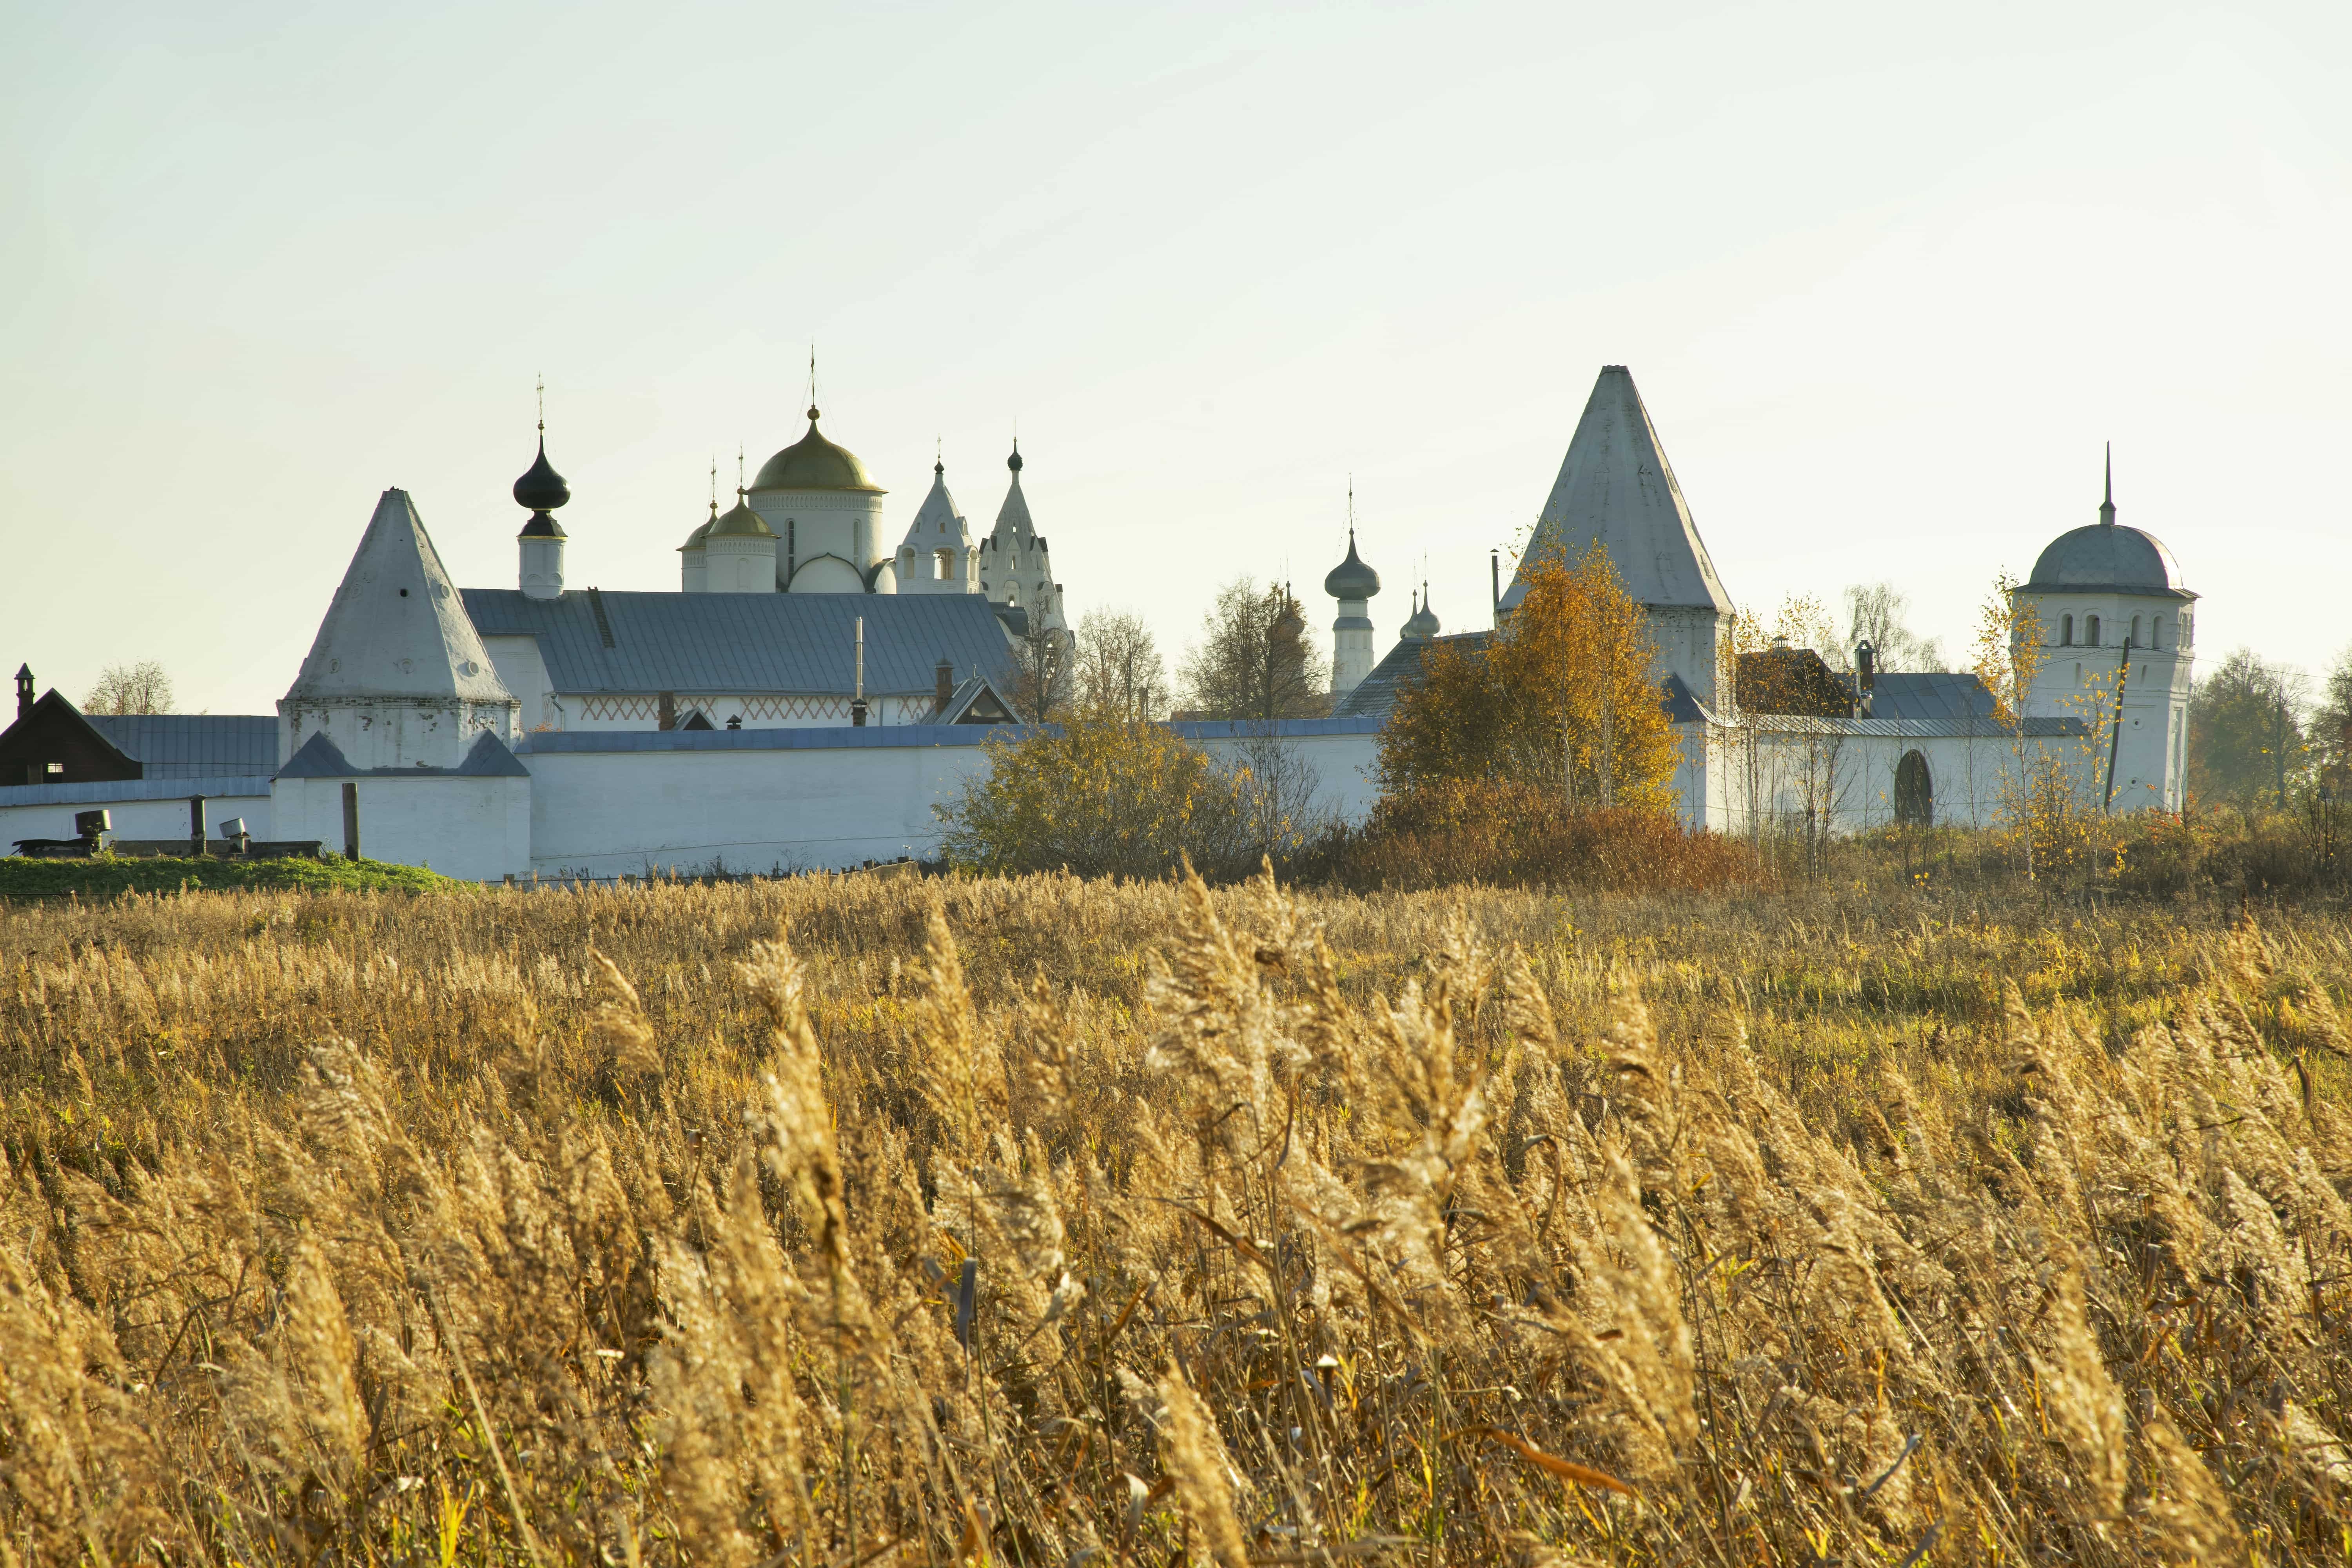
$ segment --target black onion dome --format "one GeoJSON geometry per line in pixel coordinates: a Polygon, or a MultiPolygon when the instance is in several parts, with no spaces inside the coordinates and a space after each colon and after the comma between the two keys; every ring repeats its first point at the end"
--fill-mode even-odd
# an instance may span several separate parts
{"type": "Polygon", "coordinates": [[[1339,600],[1368,599],[1380,592],[1381,581],[1376,571],[1360,558],[1357,551],[1354,531],[1350,529],[1347,558],[1328,574],[1324,585],[1327,595],[1339,600]]]}
{"type": "Polygon", "coordinates": [[[544,448],[544,435],[541,431],[538,454],[532,467],[513,485],[512,495],[518,504],[537,512],[546,512],[563,506],[571,498],[567,482],[549,463],[544,448]]]}
{"type": "Polygon", "coordinates": [[[1017,474],[1023,470],[1024,461],[1019,452],[1016,438],[1006,466],[1013,473],[1017,474]]]}

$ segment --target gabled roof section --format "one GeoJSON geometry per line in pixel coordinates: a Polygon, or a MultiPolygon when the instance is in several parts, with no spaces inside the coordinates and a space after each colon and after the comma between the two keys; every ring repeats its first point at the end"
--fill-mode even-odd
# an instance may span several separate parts
{"type": "Polygon", "coordinates": [[[984,675],[972,675],[959,684],[944,707],[926,721],[934,724],[1019,724],[1026,722],[1013,703],[984,675]]]}
{"type": "Polygon", "coordinates": [[[1525,595],[1524,573],[1528,563],[1549,551],[1561,550],[1572,563],[1597,542],[1606,550],[1630,597],[1650,607],[1703,607],[1724,613],[1732,609],[1627,366],[1603,366],[1517,572],[1500,602],[1503,612],[1514,610],[1525,595]]]}
{"type": "Polygon", "coordinates": [[[278,763],[278,720],[273,715],[135,714],[84,716],[92,728],[142,765],[147,779],[203,778],[253,774],[267,778],[278,763]]]}
{"type": "Polygon", "coordinates": [[[488,731],[481,734],[457,768],[391,767],[363,770],[356,768],[323,730],[313,733],[274,776],[283,779],[429,778],[454,777],[529,777],[528,771],[500,738],[488,731]]]}
{"type": "Polygon", "coordinates": [[[1874,676],[1869,715],[1882,720],[1977,721],[1989,727],[1995,722],[1996,707],[1992,694],[1973,672],[1880,672],[1874,676]]]}
{"type": "Polygon", "coordinates": [[[0,784],[12,785],[138,780],[145,775],[142,763],[121,747],[57,689],[51,688],[20,718],[0,731],[0,784]],[[53,763],[60,770],[54,774],[48,771],[53,763]]]}
{"type": "Polygon", "coordinates": [[[1473,655],[1483,653],[1492,639],[1493,632],[1484,631],[1425,639],[1400,639],[1364,679],[1346,694],[1334,709],[1334,718],[1368,717],[1385,720],[1392,710],[1402,689],[1418,679],[1423,663],[1432,648],[1445,645],[1473,655]]]}
{"type": "Polygon", "coordinates": [[[378,697],[511,702],[407,492],[395,489],[384,490],[287,700],[290,701],[378,697]]]}
{"type": "Polygon", "coordinates": [[[868,695],[930,694],[936,689],[936,665],[943,657],[960,669],[987,672],[1009,686],[1012,654],[992,604],[977,595],[760,594],[601,593],[603,626],[589,592],[567,591],[555,600],[532,600],[515,589],[467,589],[462,595],[472,622],[488,637],[524,635],[535,637],[553,691],[562,694],[675,692],[700,696],[743,692],[850,696],[854,685],[856,620],[865,617],[868,695]]]}

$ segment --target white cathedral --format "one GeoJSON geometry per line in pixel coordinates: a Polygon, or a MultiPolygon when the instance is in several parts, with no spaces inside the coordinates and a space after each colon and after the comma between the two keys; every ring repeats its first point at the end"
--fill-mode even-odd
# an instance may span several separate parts
{"type": "MultiPolygon", "coordinates": [[[[77,813],[104,807],[127,839],[183,839],[236,824],[252,838],[302,842],[481,879],[834,867],[935,852],[938,805],[990,765],[985,737],[1021,721],[1019,658],[1067,645],[1064,595],[1024,494],[1017,444],[993,530],[977,542],[947,488],[943,463],[892,548],[883,490],[856,456],[821,434],[813,406],[804,436],[767,460],[723,513],[717,499],[680,547],[677,593],[568,586],[559,512],[572,497],[541,442],[512,498],[524,510],[515,587],[458,588],[405,490],[385,489],[276,715],[86,717],[19,669],[17,721],[0,735],[0,839],[68,837],[77,813]]],[[[2020,721],[2006,723],[1973,675],[1876,670],[1867,646],[1852,651],[1853,678],[1815,671],[1832,701],[1801,713],[1748,712],[1717,647],[1728,596],[1627,370],[1604,366],[1543,507],[1525,561],[1491,607],[1505,634],[1539,553],[1601,546],[1650,619],[1662,703],[1681,743],[1675,790],[1686,824],[1729,833],[1800,818],[1839,832],[1895,821],[1989,823],[2031,754],[2056,755],[2103,809],[2179,808],[2194,597],[2159,542],[2116,521],[2111,490],[2095,523],[2060,535],[2016,594],[2042,659],[2020,721]]],[[[1378,731],[1430,648],[1444,640],[1481,647],[1496,630],[1445,636],[1424,592],[1385,651],[1369,613],[1381,584],[1350,532],[1347,556],[1333,572],[1333,714],[1313,721],[1177,723],[1180,733],[1218,753],[1280,741],[1317,776],[1319,808],[1355,818],[1372,805],[1378,731]]]]}

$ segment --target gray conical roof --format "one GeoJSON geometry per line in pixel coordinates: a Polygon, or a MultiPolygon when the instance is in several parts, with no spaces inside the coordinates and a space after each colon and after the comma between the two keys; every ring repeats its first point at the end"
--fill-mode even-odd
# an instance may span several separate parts
{"type": "Polygon", "coordinates": [[[384,490],[287,698],[311,700],[379,697],[513,700],[494,670],[483,644],[406,491],[384,490]]]}
{"type": "Polygon", "coordinates": [[[1024,543],[1034,536],[1034,527],[1021,485],[1022,460],[1016,445],[1008,463],[1011,478],[1008,490],[991,537],[1003,539],[1007,536],[1024,543]]]}
{"type": "Polygon", "coordinates": [[[935,549],[950,544],[968,544],[969,528],[944,482],[943,464],[935,464],[935,481],[914,517],[903,542],[919,549],[935,549]]]}
{"type": "MultiPolygon", "coordinates": [[[[1644,605],[1731,610],[1732,602],[1724,591],[1627,367],[1603,366],[1519,567],[1553,550],[1562,551],[1572,564],[1597,542],[1606,550],[1629,595],[1644,605]]],[[[1523,575],[1517,574],[1500,601],[1503,611],[1515,609],[1526,592],[1523,575]]]]}

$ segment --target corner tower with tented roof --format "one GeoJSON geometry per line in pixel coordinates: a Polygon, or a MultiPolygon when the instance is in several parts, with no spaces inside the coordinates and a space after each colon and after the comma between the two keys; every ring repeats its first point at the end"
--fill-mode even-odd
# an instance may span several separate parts
{"type": "Polygon", "coordinates": [[[507,745],[520,739],[518,701],[502,681],[407,492],[394,488],[383,492],[295,680],[278,705],[281,760],[322,733],[354,768],[456,768],[485,734],[507,745]]]}
{"type": "Polygon", "coordinates": [[[1675,674],[1702,705],[1716,700],[1718,623],[1732,608],[1626,365],[1603,366],[1517,571],[1496,608],[1505,620],[1526,596],[1528,566],[1555,552],[1573,564],[1597,544],[1605,551],[1628,595],[1645,608],[1661,677],[1675,674]]]}
{"type": "Polygon", "coordinates": [[[2030,578],[2013,593],[2021,627],[2038,631],[2037,667],[2026,698],[2026,717],[2082,720],[2105,744],[2094,746],[2092,795],[2105,811],[2179,810],[2183,805],[2188,705],[2193,679],[2193,605],[2199,596],[2184,587],[2177,560],[2155,536],[2116,521],[2110,453],[2098,521],[2063,532],[2041,552],[2030,578]]]}

